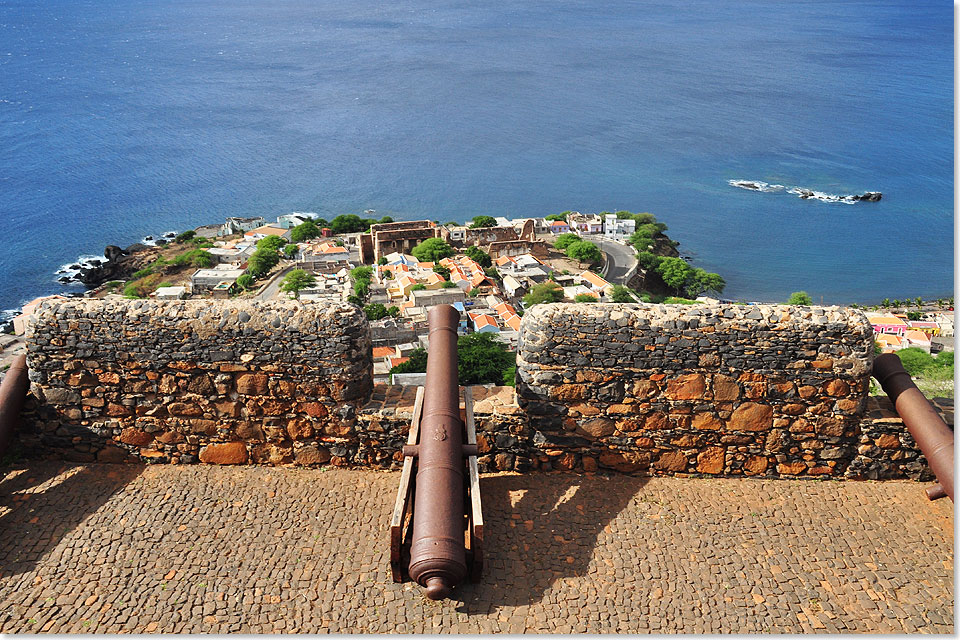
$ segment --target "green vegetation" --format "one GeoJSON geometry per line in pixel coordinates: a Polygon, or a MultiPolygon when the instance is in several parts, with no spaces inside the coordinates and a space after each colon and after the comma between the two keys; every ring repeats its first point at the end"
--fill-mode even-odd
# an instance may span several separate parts
{"type": "Polygon", "coordinates": [[[184,243],[192,239],[196,236],[196,232],[193,230],[188,230],[179,234],[174,238],[173,243],[184,243]]]}
{"type": "Polygon", "coordinates": [[[569,211],[566,211],[559,214],[551,214],[546,216],[544,220],[551,221],[562,221],[567,222],[567,216],[573,212],[569,211]]]}
{"type": "Polygon", "coordinates": [[[411,285],[410,291],[417,291],[426,290],[426,285],[419,283],[412,286],[411,285]]]}
{"type": "Polygon", "coordinates": [[[581,293],[583,294],[578,294],[573,298],[574,302],[581,303],[595,303],[600,301],[596,297],[585,293],[581,293]]]}
{"type": "Polygon", "coordinates": [[[210,253],[199,248],[195,249],[189,250],[173,258],[171,264],[178,266],[189,266],[197,268],[209,268],[213,263],[213,257],[210,253]]]}
{"type": "Polygon", "coordinates": [[[575,261],[595,264],[603,261],[603,255],[597,245],[588,241],[581,241],[569,245],[566,250],[567,257],[575,261]]]}
{"type": "Polygon", "coordinates": [[[440,275],[447,282],[450,278],[451,273],[450,269],[442,265],[435,264],[431,271],[440,275]]]}
{"type": "Polygon", "coordinates": [[[636,301],[630,289],[622,285],[614,285],[612,288],[611,296],[613,303],[631,303],[636,301]]]}
{"type": "Polygon", "coordinates": [[[287,244],[287,241],[283,238],[279,236],[268,236],[259,240],[256,245],[258,250],[260,249],[278,251],[287,244]]]}
{"type": "Polygon", "coordinates": [[[553,245],[558,249],[564,252],[570,245],[583,241],[576,233],[565,233],[558,236],[553,245]]]}
{"type": "Polygon", "coordinates": [[[146,298],[159,287],[162,280],[162,274],[149,274],[130,282],[124,287],[123,294],[126,298],[146,298]]]}
{"type": "Polygon", "coordinates": [[[497,226],[497,222],[494,217],[486,215],[479,215],[472,218],[470,228],[476,228],[493,227],[497,226]]]}
{"type": "Polygon", "coordinates": [[[276,250],[272,250],[265,248],[258,248],[251,256],[248,261],[247,271],[255,278],[259,278],[266,274],[275,266],[279,263],[280,258],[276,250]]]}
{"type": "Polygon", "coordinates": [[[373,270],[373,266],[361,266],[355,268],[350,271],[350,277],[353,284],[353,294],[348,297],[348,301],[359,306],[363,305],[369,295],[369,291],[373,270]]]}
{"type": "Polygon", "coordinates": [[[523,298],[524,303],[528,308],[536,304],[558,302],[563,299],[563,290],[556,282],[549,281],[533,286],[523,298]]]}
{"type": "Polygon", "coordinates": [[[386,265],[388,261],[387,261],[386,257],[382,256],[381,256],[377,262],[377,265],[380,266],[386,265]]]}
{"type": "Polygon", "coordinates": [[[908,347],[895,352],[900,359],[905,369],[912,377],[917,386],[927,398],[940,397],[954,397],[954,351],[945,351],[934,357],[921,349],[914,347],[908,347]]]}
{"type": "Polygon", "coordinates": [[[457,286],[456,284],[448,280],[445,281],[441,283],[441,288],[447,289],[456,288],[457,286]]]}
{"type": "Polygon", "coordinates": [[[681,297],[665,297],[659,304],[685,304],[689,305],[696,304],[702,304],[702,302],[695,300],[685,298],[681,297]]]}
{"type": "Polygon", "coordinates": [[[322,236],[321,228],[319,228],[314,220],[307,220],[302,223],[294,227],[291,231],[291,241],[297,243],[322,236]]]}
{"type": "Polygon", "coordinates": [[[243,274],[237,279],[236,284],[240,289],[246,290],[250,289],[254,281],[253,277],[249,274],[243,274]]]}
{"type": "MultiPolygon", "coordinates": [[[[458,380],[460,385],[491,384],[507,384],[513,387],[515,376],[516,354],[508,350],[506,345],[489,333],[475,333],[459,337],[457,345],[458,357],[458,380]]],[[[412,352],[409,360],[392,368],[390,373],[421,373],[426,371],[427,351],[420,347],[412,352]]]]}
{"type": "Polygon", "coordinates": [[[488,254],[475,246],[471,246],[462,252],[466,255],[466,256],[478,263],[483,268],[490,267],[492,264],[492,260],[488,254]]]}
{"type": "Polygon", "coordinates": [[[390,317],[398,317],[400,314],[400,310],[398,306],[393,305],[387,308],[387,312],[390,317]]]}
{"type": "Polygon", "coordinates": [[[715,273],[711,273],[699,268],[692,268],[683,258],[675,257],[661,257],[655,269],[665,284],[678,292],[684,292],[692,298],[696,297],[707,291],[714,291],[721,294],[725,286],[725,282],[722,277],[715,273]]]}
{"type": "Polygon", "coordinates": [[[316,278],[302,269],[294,269],[286,274],[280,284],[280,290],[288,293],[292,293],[294,299],[298,299],[300,291],[311,287],[316,284],[316,278]]]}
{"type": "MultiPolygon", "coordinates": [[[[329,226],[333,233],[338,235],[340,234],[360,232],[368,230],[371,225],[376,224],[383,224],[393,222],[393,219],[389,216],[385,216],[379,220],[373,219],[361,218],[357,215],[353,214],[346,214],[344,215],[339,215],[330,222],[329,226]]],[[[317,220],[318,226],[325,226],[326,220],[317,220]]]]}
{"type": "Polygon", "coordinates": [[[390,315],[387,309],[382,303],[372,303],[365,306],[363,309],[368,319],[372,321],[379,320],[390,315]]]}
{"type": "Polygon", "coordinates": [[[802,305],[807,306],[812,305],[813,301],[810,295],[804,291],[798,291],[791,294],[788,299],[787,304],[794,305],[802,305]]]}
{"type": "Polygon", "coordinates": [[[286,258],[292,259],[296,256],[299,251],[297,244],[287,244],[283,249],[283,253],[286,258]]]}
{"type": "Polygon", "coordinates": [[[447,242],[440,238],[430,238],[419,244],[410,251],[412,255],[422,262],[436,262],[444,258],[454,255],[454,250],[447,242]]]}

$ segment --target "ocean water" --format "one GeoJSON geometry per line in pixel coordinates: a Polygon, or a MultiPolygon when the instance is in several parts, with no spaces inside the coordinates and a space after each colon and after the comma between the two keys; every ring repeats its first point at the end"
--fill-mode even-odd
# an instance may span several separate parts
{"type": "Polygon", "coordinates": [[[0,0],[0,217],[5,245],[0,255],[0,311],[38,295],[62,291],[53,271],[81,255],[99,254],[107,243],[125,246],[149,235],[221,221],[225,216],[315,211],[327,217],[370,209],[402,219],[462,220],[480,214],[515,216],[625,209],[656,213],[695,264],[724,275],[728,297],[777,302],[800,288],[826,303],[871,302],[886,298],[953,295],[953,14],[949,3],[907,1],[544,1],[407,0],[339,3],[310,0],[157,0],[147,3],[106,0],[0,0]],[[738,189],[727,184],[732,179],[759,180],[839,195],[881,190],[882,202],[848,205],[738,189]]]}

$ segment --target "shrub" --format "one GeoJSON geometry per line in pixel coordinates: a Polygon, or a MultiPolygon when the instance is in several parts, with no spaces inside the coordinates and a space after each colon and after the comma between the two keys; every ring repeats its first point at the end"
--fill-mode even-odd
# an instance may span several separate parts
{"type": "Polygon", "coordinates": [[[442,265],[437,264],[433,266],[432,272],[436,273],[446,280],[449,280],[451,274],[450,269],[442,265]]]}
{"type": "Polygon", "coordinates": [[[287,241],[283,238],[279,236],[268,236],[257,241],[257,249],[271,250],[276,251],[280,249],[287,244],[287,241]]]}
{"type": "Polygon", "coordinates": [[[311,287],[316,284],[316,278],[302,269],[294,269],[286,274],[280,284],[280,290],[285,292],[292,293],[294,298],[298,300],[300,291],[311,287]]]}
{"type": "Polygon", "coordinates": [[[545,303],[558,302],[563,299],[563,290],[558,284],[552,281],[548,281],[543,283],[533,286],[527,294],[523,297],[524,304],[528,307],[541,303],[545,303]]]}
{"type": "Polygon", "coordinates": [[[424,290],[426,289],[426,285],[418,283],[413,285],[410,290],[413,291],[419,291],[424,290]]]}
{"type": "Polygon", "coordinates": [[[236,284],[239,288],[246,290],[252,286],[254,281],[253,277],[249,274],[245,273],[238,277],[236,284]]]}
{"type": "Polygon", "coordinates": [[[124,287],[123,293],[126,298],[146,298],[151,293],[156,290],[161,282],[162,275],[158,274],[150,274],[130,282],[124,287]]]}
{"type": "Polygon", "coordinates": [[[568,246],[566,253],[567,257],[580,262],[597,263],[603,261],[603,255],[599,248],[594,243],[587,241],[581,241],[568,246]]]}
{"type": "Polygon", "coordinates": [[[555,247],[560,250],[566,250],[570,245],[583,241],[577,234],[571,233],[565,233],[558,236],[554,244],[555,247]]]}
{"type": "Polygon", "coordinates": [[[317,225],[315,221],[311,220],[307,220],[302,223],[294,227],[291,231],[291,241],[297,243],[322,236],[321,230],[317,225]]]}
{"type": "Polygon", "coordinates": [[[419,244],[410,251],[412,255],[422,262],[437,262],[442,259],[454,255],[454,249],[445,241],[441,238],[430,238],[419,244]]]}
{"type": "Polygon", "coordinates": [[[618,303],[630,303],[634,302],[634,297],[628,288],[622,285],[613,285],[611,296],[613,302],[618,303]]]}
{"type": "Polygon", "coordinates": [[[641,267],[646,270],[655,269],[659,265],[661,258],[658,256],[648,251],[640,251],[637,256],[638,262],[641,267]]]}
{"type": "Polygon", "coordinates": [[[600,301],[597,298],[589,294],[582,293],[574,296],[574,302],[581,303],[595,303],[600,301]]]}
{"type": "Polygon", "coordinates": [[[364,311],[368,319],[372,321],[380,320],[388,315],[388,310],[382,303],[372,303],[364,306],[364,311]]]}
{"type": "Polygon", "coordinates": [[[448,280],[441,283],[441,288],[448,289],[452,288],[456,288],[457,286],[456,284],[448,280]]]}
{"type": "Polygon", "coordinates": [[[911,347],[898,350],[896,353],[899,357],[904,368],[911,376],[919,376],[935,365],[935,360],[930,354],[917,347],[911,347]]]}
{"type": "Polygon", "coordinates": [[[798,291],[791,294],[788,299],[787,304],[794,305],[802,305],[807,306],[812,305],[813,302],[811,297],[806,291],[798,291]]]}
{"type": "Polygon", "coordinates": [[[386,265],[388,261],[387,261],[386,257],[381,256],[378,261],[377,264],[380,266],[386,265]]]}
{"type": "Polygon", "coordinates": [[[152,274],[153,274],[153,269],[149,266],[144,268],[137,271],[132,274],[131,278],[134,280],[141,279],[152,274]]]}
{"type": "Polygon", "coordinates": [[[210,253],[199,248],[181,253],[172,260],[172,264],[179,266],[190,266],[200,268],[205,268],[210,267],[213,263],[213,257],[210,253]]]}
{"type": "Polygon", "coordinates": [[[387,312],[389,316],[394,317],[398,317],[400,313],[400,310],[398,306],[391,306],[387,308],[387,312]]]}
{"type": "MultiPolygon", "coordinates": [[[[476,333],[459,337],[457,342],[458,360],[458,381],[460,385],[491,384],[505,384],[508,378],[512,381],[515,377],[516,354],[508,350],[506,345],[489,333],[476,333]]],[[[413,351],[410,355],[410,359],[392,368],[390,373],[421,373],[426,371],[427,351],[421,348],[413,351]]]]}
{"type": "Polygon", "coordinates": [[[478,215],[473,218],[469,228],[477,228],[492,227],[497,226],[497,222],[495,218],[487,215],[478,215]]]}
{"type": "Polygon", "coordinates": [[[196,236],[196,232],[193,230],[187,230],[177,235],[174,239],[174,243],[183,243],[188,241],[192,239],[196,236]]]}
{"type": "Polygon", "coordinates": [[[665,283],[676,291],[681,291],[685,286],[688,280],[693,274],[693,270],[684,259],[677,257],[663,257],[660,261],[656,269],[665,283]]]}
{"type": "Polygon", "coordinates": [[[474,246],[469,246],[463,253],[468,257],[475,261],[480,267],[485,268],[492,266],[492,260],[489,255],[478,247],[474,246]]]}

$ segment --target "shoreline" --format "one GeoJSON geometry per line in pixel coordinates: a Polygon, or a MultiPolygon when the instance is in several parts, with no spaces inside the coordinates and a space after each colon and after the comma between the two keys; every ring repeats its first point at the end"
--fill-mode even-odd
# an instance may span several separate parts
{"type": "MultiPolygon", "coordinates": [[[[52,282],[71,289],[62,288],[58,291],[51,287],[50,293],[40,293],[27,300],[22,300],[16,308],[0,309],[0,335],[12,333],[13,318],[21,313],[23,306],[33,299],[50,295],[60,295],[68,298],[85,297],[109,280],[105,279],[93,285],[85,284],[77,278],[83,271],[119,262],[108,257],[111,248],[119,249],[119,245],[107,244],[102,254],[83,253],[74,260],[63,262],[53,274],[52,282]],[[70,280],[63,280],[68,275],[72,276],[70,280]]],[[[167,230],[153,235],[147,235],[121,250],[128,256],[169,243],[181,230],[167,230]]],[[[784,300],[749,300],[742,298],[719,298],[725,303],[754,305],[759,304],[787,304],[786,300],[792,292],[784,294],[784,300]]],[[[881,303],[889,297],[869,302],[851,301],[844,303],[825,303],[821,306],[856,306],[861,309],[868,310],[873,308],[882,309],[881,303]]],[[[924,306],[939,299],[947,300],[953,296],[953,292],[938,295],[930,294],[918,296],[924,301],[924,306]]],[[[210,228],[212,224],[203,224],[193,228],[195,230],[210,228]]],[[[900,305],[908,310],[911,305],[900,305]]],[[[906,299],[915,300],[916,296],[906,299]]]]}

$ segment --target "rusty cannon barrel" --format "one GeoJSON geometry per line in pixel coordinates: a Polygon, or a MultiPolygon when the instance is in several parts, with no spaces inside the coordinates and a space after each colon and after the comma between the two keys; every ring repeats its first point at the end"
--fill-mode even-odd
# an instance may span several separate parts
{"type": "Polygon", "coordinates": [[[435,601],[448,597],[454,587],[466,579],[468,571],[464,543],[464,468],[463,423],[460,418],[457,355],[457,331],[460,315],[451,305],[437,305],[429,313],[429,349],[420,430],[420,442],[416,447],[417,467],[412,537],[408,570],[410,578],[426,588],[426,596],[435,601]]]}
{"type": "Polygon", "coordinates": [[[6,455],[12,436],[18,424],[20,415],[29,386],[28,373],[26,355],[20,355],[14,362],[6,373],[0,386],[0,456],[6,455]]]}
{"type": "Polygon", "coordinates": [[[894,354],[884,354],[877,356],[874,364],[872,374],[895,405],[895,409],[926,458],[931,469],[936,476],[942,492],[935,487],[927,491],[928,498],[933,499],[945,495],[954,500],[954,450],[953,431],[949,428],[915,384],[903,367],[899,357],[894,354]]]}

